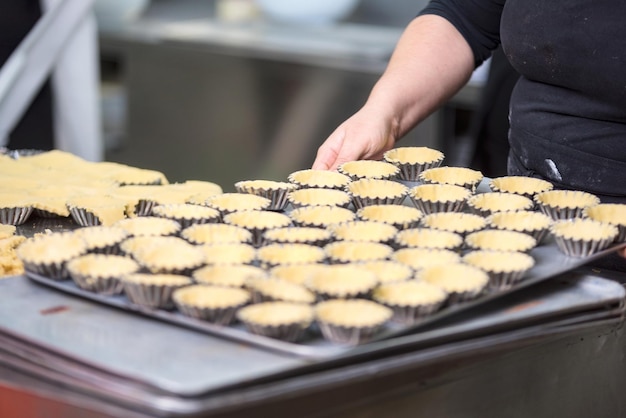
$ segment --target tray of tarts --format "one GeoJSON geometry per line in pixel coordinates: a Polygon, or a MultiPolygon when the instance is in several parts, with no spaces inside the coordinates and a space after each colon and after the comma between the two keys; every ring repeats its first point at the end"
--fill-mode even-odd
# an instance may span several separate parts
{"type": "Polygon", "coordinates": [[[92,163],[58,151],[17,156],[0,155],[0,174],[5,180],[0,187],[0,241],[5,274],[17,274],[23,268],[27,277],[40,284],[101,303],[215,335],[298,356],[309,357],[333,356],[361,346],[435,326],[438,320],[497,299],[580,266],[626,245],[626,205],[601,204],[597,197],[585,192],[553,190],[551,184],[542,180],[510,176],[486,180],[478,170],[444,166],[442,153],[422,146],[392,149],[381,161],[357,161],[344,164],[336,171],[299,170],[284,180],[243,180],[234,185],[237,192],[223,193],[221,187],[205,180],[170,184],[162,173],[111,163],[92,163]]]}

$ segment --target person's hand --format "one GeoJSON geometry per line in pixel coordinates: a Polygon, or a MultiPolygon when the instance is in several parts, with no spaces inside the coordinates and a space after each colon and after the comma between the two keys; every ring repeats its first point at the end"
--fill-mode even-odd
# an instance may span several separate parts
{"type": "Polygon", "coordinates": [[[619,253],[622,257],[626,258],[626,248],[625,248],[621,250],[620,249],[619,253]]]}
{"type": "Polygon", "coordinates": [[[362,159],[380,159],[385,151],[391,149],[398,138],[397,128],[393,118],[384,116],[382,112],[367,105],[340,125],[326,140],[317,151],[317,155],[312,167],[314,169],[334,170],[340,165],[345,162],[362,159]]]}

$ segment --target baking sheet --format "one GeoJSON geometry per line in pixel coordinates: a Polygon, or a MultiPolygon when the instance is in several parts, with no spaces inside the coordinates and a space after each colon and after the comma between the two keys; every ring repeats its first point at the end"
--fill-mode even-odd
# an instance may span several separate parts
{"type": "MultiPolygon", "coordinates": [[[[0,351],[5,350],[39,367],[62,373],[78,388],[93,387],[97,390],[113,391],[126,400],[129,396],[149,397],[146,393],[171,393],[188,397],[263,384],[285,378],[401,354],[420,352],[424,354],[420,361],[428,362],[431,355],[448,358],[452,352],[475,352],[491,348],[494,342],[505,335],[510,344],[521,346],[520,338],[557,333],[564,326],[582,327],[607,320],[619,321],[622,314],[625,290],[618,282],[578,272],[568,274],[499,299],[476,309],[446,319],[418,333],[355,347],[339,357],[313,360],[281,354],[175,326],[141,315],[135,315],[62,292],[57,292],[21,277],[0,281],[0,293],[6,295],[5,303],[0,305],[0,351]],[[45,313],[56,307],[65,307],[62,312],[55,314],[45,313]]],[[[0,354],[0,359],[15,367],[14,357],[3,360],[0,354]]]]}
{"type": "MultiPolygon", "coordinates": [[[[38,283],[103,304],[154,318],[162,321],[187,327],[196,330],[288,354],[302,357],[317,358],[336,356],[349,351],[354,347],[331,343],[325,340],[313,325],[300,342],[292,343],[248,333],[242,324],[236,324],[228,327],[220,326],[185,316],[177,311],[170,311],[148,308],[131,303],[124,295],[116,296],[104,296],[78,288],[72,280],[57,281],[26,271],[26,276],[38,283]]],[[[554,242],[549,239],[545,243],[530,252],[536,262],[535,266],[524,275],[523,279],[511,288],[484,294],[473,300],[443,307],[440,311],[410,326],[390,322],[372,339],[364,345],[406,334],[419,333],[420,329],[450,316],[485,304],[489,302],[572,270],[626,246],[626,242],[588,257],[582,258],[569,257],[561,253],[554,242]]]]}

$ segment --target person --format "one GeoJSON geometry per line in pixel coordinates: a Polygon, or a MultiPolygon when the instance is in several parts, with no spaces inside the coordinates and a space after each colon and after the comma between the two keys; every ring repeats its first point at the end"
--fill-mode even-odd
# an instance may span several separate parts
{"type": "Polygon", "coordinates": [[[507,135],[509,127],[508,116],[508,105],[511,93],[518,79],[519,75],[508,61],[500,46],[493,53],[489,65],[488,74],[476,109],[473,113],[469,124],[470,158],[469,167],[480,171],[486,176],[493,178],[507,175],[507,158],[509,151],[509,147],[507,135]]]}
{"type": "Polygon", "coordinates": [[[626,11],[626,3],[620,2],[582,0],[546,2],[542,0],[432,0],[405,29],[382,76],[376,83],[363,107],[338,127],[319,148],[312,168],[317,169],[335,169],[343,162],[360,159],[378,159],[415,125],[439,107],[465,84],[473,71],[500,43],[512,67],[521,75],[512,93],[509,108],[509,140],[508,173],[542,178],[551,181],[558,188],[582,190],[596,194],[603,202],[626,203],[626,74],[623,70],[626,63],[626,25],[622,24],[626,11]]]}

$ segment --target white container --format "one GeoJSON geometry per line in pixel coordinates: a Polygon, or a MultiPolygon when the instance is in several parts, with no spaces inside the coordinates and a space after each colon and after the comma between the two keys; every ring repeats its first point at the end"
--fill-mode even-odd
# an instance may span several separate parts
{"type": "Polygon", "coordinates": [[[358,4],[359,0],[310,0],[306,1],[300,0],[257,0],[260,9],[269,18],[280,22],[302,24],[326,24],[338,21],[350,15],[354,10],[358,4]]]}

